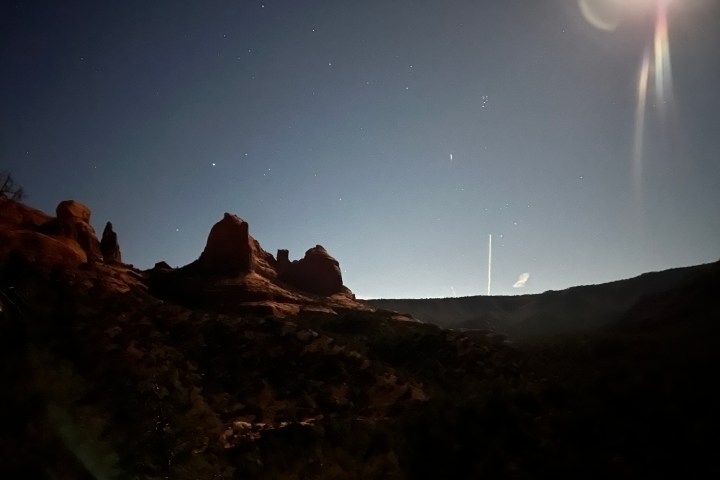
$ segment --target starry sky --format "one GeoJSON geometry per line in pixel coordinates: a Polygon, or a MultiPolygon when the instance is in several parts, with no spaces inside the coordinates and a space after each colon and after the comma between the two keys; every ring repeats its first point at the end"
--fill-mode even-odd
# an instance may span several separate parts
{"type": "Polygon", "coordinates": [[[0,17],[0,169],[9,170],[26,191],[28,204],[52,213],[58,202],[72,197],[91,206],[96,231],[112,220],[126,261],[144,269],[161,260],[179,267],[199,257],[211,226],[227,211],[241,216],[267,251],[289,248],[292,260],[319,243],[340,261],[346,284],[361,298],[466,296],[488,293],[488,235],[492,235],[492,295],[524,294],[616,280],[655,270],[715,261],[720,255],[720,2],[713,0],[627,0],[623,9],[608,0],[315,0],[31,1],[1,2],[0,17]],[[657,49],[658,10],[664,1],[667,17],[666,43],[657,49]],[[641,89],[643,58],[649,61],[649,73],[641,89]]]}

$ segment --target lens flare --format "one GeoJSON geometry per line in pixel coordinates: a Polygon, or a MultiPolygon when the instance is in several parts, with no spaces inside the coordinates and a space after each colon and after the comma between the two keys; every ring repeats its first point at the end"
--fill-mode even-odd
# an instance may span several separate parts
{"type": "Polygon", "coordinates": [[[651,86],[654,90],[655,96],[655,107],[658,113],[661,126],[666,127],[668,111],[673,107],[674,99],[667,16],[668,5],[671,0],[659,0],[656,5],[656,14],[652,44],[645,49],[642,56],[639,69],[637,87],[637,101],[635,115],[635,126],[633,152],[633,167],[634,185],[637,198],[641,198],[644,149],[644,142],[648,104],[648,93],[651,86]]]}
{"type": "Polygon", "coordinates": [[[651,58],[650,50],[647,48],[642,57],[638,78],[637,89],[637,102],[635,114],[635,127],[634,138],[633,161],[633,169],[634,185],[636,193],[639,193],[641,186],[643,153],[645,129],[645,124],[647,97],[651,58]]]}
{"type": "Polygon", "coordinates": [[[673,100],[673,91],[669,41],[667,15],[667,9],[668,1],[662,1],[658,3],[657,17],[655,26],[654,41],[655,83],[657,103],[662,115],[664,116],[667,108],[673,100]]]}

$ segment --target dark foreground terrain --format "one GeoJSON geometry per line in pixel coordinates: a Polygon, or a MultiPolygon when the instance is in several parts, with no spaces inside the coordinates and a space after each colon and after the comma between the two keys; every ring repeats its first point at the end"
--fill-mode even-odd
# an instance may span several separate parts
{"type": "Polygon", "coordinates": [[[115,261],[68,262],[51,250],[67,248],[68,233],[47,233],[48,239],[32,236],[40,230],[25,220],[4,225],[0,264],[0,373],[3,385],[0,409],[0,478],[75,479],[239,479],[714,478],[720,475],[720,402],[715,385],[720,365],[720,309],[716,302],[720,265],[714,264],[670,290],[638,299],[622,318],[594,329],[524,344],[486,331],[453,331],[404,319],[393,313],[356,305],[343,289],[343,301],[314,297],[311,307],[260,309],[284,314],[251,314],[235,305],[188,307],[181,296],[170,299],[152,289],[152,275],[115,261]],[[34,242],[33,247],[6,247],[18,238],[34,242]]]}

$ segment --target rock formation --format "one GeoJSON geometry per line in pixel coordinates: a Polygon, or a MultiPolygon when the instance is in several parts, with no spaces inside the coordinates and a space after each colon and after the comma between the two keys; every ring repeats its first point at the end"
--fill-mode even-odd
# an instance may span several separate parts
{"type": "Polygon", "coordinates": [[[253,272],[269,278],[276,277],[275,261],[271,254],[264,251],[256,240],[250,236],[248,223],[236,215],[225,213],[224,217],[212,227],[204,250],[198,260],[191,265],[193,269],[212,274],[245,273],[253,272]]]}
{"type": "Polygon", "coordinates": [[[283,281],[305,291],[322,295],[330,295],[344,291],[344,289],[339,262],[334,258],[319,244],[307,251],[302,259],[293,262],[289,261],[287,250],[278,250],[278,266],[279,278],[283,281]]]}
{"type": "Polygon", "coordinates": [[[71,200],[63,201],[57,206],[55,218],[21,203],[4,198],[0,199],[0,238],[0,260],[15,256],[48,268],[61,267],[73,268],[83,263],[101,261],[103,257],[98,239],[90,222],[91,212],[88,207],[79,202],[71,200]]]}
{"type": "Polygon", "coordinates": [[[116,232],[114,232],[111,222],[107,222],[103,232],[102,238],[100,244],[100,249],[105,263],[121,263],[121,255],[116,232]]]}
{"type": "Polygon", "coordinates": [[[322,295],[330,295],[344,291],[339,263],[322,246],[318,245],[308,250],[301,260],[290,262],[288,250],[279,250],[277,259],[261,248],[259,244],[249,233],[249,224],[239,217],[226,212],[224,217],[212,227],[204,250],[198,259],[187,267],[188,269],[209,274],[232,275],[253,273],[272,281],[279,280],[305,292],[322,295]]]}
{"type": "Polygon", "coordinates": [[[367,308],[355,301],[351,292],[343,285],[339,263],[321,246],[310,248],[302,259],[290,262],[288,250],[279,250],[277,259],[263,249],[257,241],[250,235],[248,223],[235,215],[226,212],[224,217],[211,228],[205,248],[197,260],[176,270],[157,266],[148,272],[153,290],[156,294],[178,302],[208,308],[274,315],[296,312],[300,309],[367,308]]]}
{"type": "Polygon", "coordinates": [[[60,203],[56,209],[56,218],[45,224],[40,228],[44,233],[64,237],[75,241],[82,249],[86,253],[88,261],[102,261],[102,255],[96,233],[90,223],[91,210],[82,203],[72,200],[67,200],[60,203]]]}
{"type": "Polygon", "coordinates": [[[24,228],[35,229],[50,221],[52,217],[39,210],[30,207],[21,203],[8,199],[0,194],[0,225],[12,226],[16,228],[24,228]]]}
{"type": "Polygon", "coordinates": [[[250,271],[252,252],[248,223],[237,216],[225,213],[224,218],[213,226],[209,234],[205,248],[196,264],[197,268],[208,272],[221,273],[232,271],[239,271],[246,272],[250,271]]]}

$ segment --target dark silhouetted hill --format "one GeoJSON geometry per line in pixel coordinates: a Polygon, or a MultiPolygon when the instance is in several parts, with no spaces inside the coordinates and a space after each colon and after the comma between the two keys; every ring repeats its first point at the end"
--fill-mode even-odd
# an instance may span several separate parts
{"type": "Polygon", "coordinates": [[[638,302],[693,283],[706,281],[717,285],[720,280],[720,263],[679,268],[644,274],[634,278],[597,285],[581,286],[559,291],[549,291],[541,294],[512,296],[480,296],[434,299],[388,299],[366,300],[367,304],[373,307],[404,312],[421,321],[438,325],[444,328],[489,330],[518,339],[529,339],[564,333],[588,331],[613,323],[625,317],[638,302]]]}

